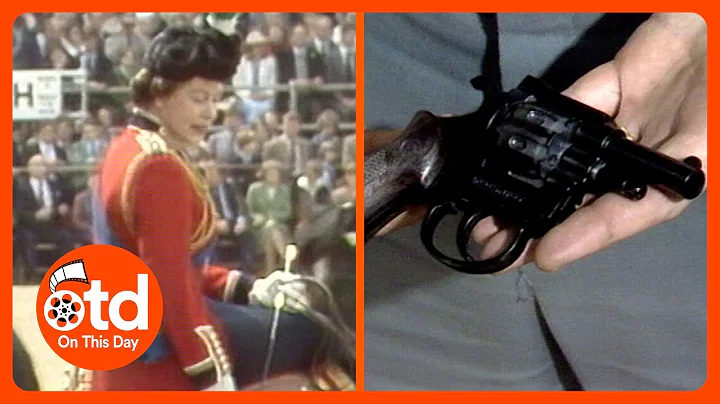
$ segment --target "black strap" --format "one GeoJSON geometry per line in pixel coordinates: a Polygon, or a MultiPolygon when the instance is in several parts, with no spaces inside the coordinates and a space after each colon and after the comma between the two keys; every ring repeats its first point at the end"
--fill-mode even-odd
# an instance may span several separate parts
{"type": "Polygon", "coordinates": [[[613,59],[618,51],[622,48],[637,28],[651,16],[647,13],[609,13],[604,15],[593,25],[570,47],[551,64],[541,77],[544,81],[554,88],[564,89],[593,69],[613,59]]]}
{"type": "Polygon", "coordinates": [[[497,13],[478,13],[478,17],[483,28],[486,38],[486,48],[481,67],[481,74],[486,77],[487,89],[496,92],[502,91],[502,79],[500,66],[499,33],[498,18],[497,13]]]}
{"type": "MultiPolygon", "coordinates": [[[[578,39],[576,43],[559,56],[543,74],[541,78],[554,88],[565,89],[575,81],[594,68],[613,59],[615,55],[639,26],[651,16],[647,13],[609,13],[604,15],[578,39]]],[[[497,91],[502,91],[502,78],[500,66],[499,35],[498,17],[496,13],[478,13],[478,17],[486,37],[486,50],[481,66],[481,70],[483,77],[483,87],[497,91]]]]}

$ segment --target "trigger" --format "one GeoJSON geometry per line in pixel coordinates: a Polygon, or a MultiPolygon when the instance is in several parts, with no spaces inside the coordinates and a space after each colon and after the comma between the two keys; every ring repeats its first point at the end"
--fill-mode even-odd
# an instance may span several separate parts
{"type": "Polygon", "coordinates": [[[472,213],[465,213],[457,230],[456,239],[456,243],[461,256],[468,261],[474,261],[474,258],[468,253],[468,246],[473,230],[478,223],[488,215],[480,211],[472,213]]]}

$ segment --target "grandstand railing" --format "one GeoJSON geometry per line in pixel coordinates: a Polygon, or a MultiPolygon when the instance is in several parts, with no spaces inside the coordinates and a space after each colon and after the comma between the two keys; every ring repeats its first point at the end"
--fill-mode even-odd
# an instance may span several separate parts
{"type": "MultiPolygon", "coordinates": [[[[76,173],[88,173],[97,171],[99,167],[98,165],[74,165],[69,164],[65,165],[47,166],[48,173],[57,173],[61,174],[65,173],[69,174],[76,173]]],[[[242,171],[259,170],[262,165],[260,164],[230,164],[218,162],[214,162],[214,166],[221,170],[230,171],[242,171]]],[[[30,170],[26,167],[21,166],[17,167],[13,167],[13,176],[26,173],[30,170]]],[[[340,163],[336,164],[336,168],[341,168],[344,166],[340,163]]],[[[198,164],[193,163],[193,166],[199,167],[198,164]]]]}
{"type": "MultiPolygon", "coordinates": [[[[89,85],[89,72],[87,68],[86,58],[81,55],[78,59],[82,62],[78,69],[64,69],[55,71],[60,72],[61,82],[61,90],[63,94],[80,94],[80,110],[63,113],[63,115],[74,119],[86,119],[89,115],[89,100],[92,94],[123,95],[129,95],[131,90],[128,86],[115,86],[100,88],[95,88],[89,85]]],[[[288,83],[269,86],[225,86],[225,94],[234,94],[238,90],[273,90],[277,92],[289,92],[289,103],[291,110],[297,112],[299,95],[304,92],[336,92],[356,90],[356,83],[339,83],[309,84],[288,83]]],[[[339,128],[344,131],[355,130],[355,122],[342,122],[339,128]]],[[[302,131],[309,131],[315,129],[313,124],[302,124],[302,131]]]]}

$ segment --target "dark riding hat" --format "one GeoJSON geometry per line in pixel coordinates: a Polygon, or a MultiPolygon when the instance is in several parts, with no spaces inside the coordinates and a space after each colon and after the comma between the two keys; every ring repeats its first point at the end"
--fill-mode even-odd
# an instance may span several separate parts
{"type": "Polygon", "coordinates": [[[182,82],[197,77],[224,82],[230,79],[235,73],[240,61],[240,38],[236,35],[228,36],[211,27],[196,28],[192,27],[172,27],[163,31],[153,39],[143,60],[143,67],[149,70],[153,75],[175,82],[182,82]]]}
{"type": "Polygon", "coordinates": [[[211,27],[172,27],[163,31],[154,38],[149,47],[142,62],[142,68],[133,79],[131,83],[133,98],[136,104],[142,105],[152,101],[156,97],[168,94],[180,83],[190,80],[196,77],[222,82],[226,82],[234,76],[240,61],[240,38],[236,35],[229,36],[211,27]]]}

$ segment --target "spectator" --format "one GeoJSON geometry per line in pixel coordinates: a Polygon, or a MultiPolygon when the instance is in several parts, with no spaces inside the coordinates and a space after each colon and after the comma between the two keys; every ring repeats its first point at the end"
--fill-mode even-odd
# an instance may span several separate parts
{"type": "MultiPolygon", "coordinates": [[[[329,63],[329,81],[333,83],[355,83],[356,79],[355,74],[355,64],[356,60],[355,49],[355,25],[345,25],[342,31],[342,42],[338,48],[338,52],[332,53],[329,63]]],[[[335,94],[335,104],[342,116],[346,119],[354,119],[355,113],[355,89],[351,90],[341,91],[335,94]]]]}
{"type": "Polygon", "coordinates": [[[262,155],[263,161],[272,160],[278,161],[290,168],[293,176],[301,175],[304,171],[304,166],[311,156],[311,146],[309,141],[301,137],[300,132],[300,119],[297,113],[289,112],[283,116],[283,134],[270,140],[264,145],[262,155]]]}
{"type": "Polygon", "coordinates": [[[277,82],[277,64],[275,56],[270,52],[269,41],[260,31],[251,31],[244,44],[246,51],[242,58],[237,72],[233,80],[233,86],[238,87],[247,87],[235,91],[241,102],[241,107],[248,122],[253,124],[263,113],[275,107],[275,89],[262,87],[275,86],[277,82]]]}
{"type": "Polygon", "coordinates": [[[209,136],[207,142],[207,149],[212,157],[217,161],[221,163],[227,163],[231,161],[235,158],[235,146],[237,132],[243,127],[244,122],[240,115],[229,110],[224,119],[223,128],[209,136]]]}
{"type": "Polygon", "coordinates": [[[51,164],[56,164],[58,161],[67,162],[67,155],[63,149],[57,146],[57,127],[54,121],[47,121],[41,125],[40,129],[36,137],[28,141],[29,151],[28,149],[30,155],[41,154],[44,158],[46,163],[51,164]]]}
{"type": "Polygon", "coordinates": [[[329,81],[337,83],[351,83],[355,82],[355,27],[351,25],[343,26],[342,35],[342,41],[338,47],[334,48],[338,52],[332,51],[329,55],[328,63],[329,75],[329,81]]]}
{"type": "Polygon", "coordinates": [[[76,134],[73,120],[67,118],[61,117],[56,121],[57,127],[57,139],[55,143],[66,155],[69,155],[71,146],[75,140],[76,134]]]}
{"type": "Polygon", "coordinates": [[[77,25],[78,22],[77,13],[66,12],[64,13],[53,13],[51,18],[53,19],[55,27],[59,32],[63,33],[67,32],[68,28],[73,25],[77,25]]]}
{"type": "Polygon", "coordinates": [[[143,44],[143,48],[147,49],[152,39],[163,29],[166,24],[165,23],[158,13],[136,13],[137,18],[136,23],[137,28],[136,33],[143,44]]]}
{"type": "Polygon", "coordinates": [[[101,128],[101,137],[105,140],[109,140],[109,139],[113,133],[113,128],[116,124],[116,114],[114,109],[109,106],[105,105],[97,109],[96,115],[97,121],[101,128]]]}
{"type": "Polygon", "coordinates": [[[90,85],[96,88],[103,88],[107,86],[116,84],[114,73],[114,66],[111,60],[104,54],[102,39],[96,34],[88,34],[85,39],[86,53],[84,57],[85,66],[88,71],[90,85]]]}
{"type": "Polygon", "coordinates": [[[25,166],[33,150],[27,143],[28,133],[28,129],[27,125],[14,122],[13,125],[13,131],[12,135],[13,139],[13,167],[18,167],[25,166]]]}
{"type": "Polygon", "coordinates": [[[48,67],[52,66],[52,60],[51,53],[53,49],[61,45],[62,28],[58,21],[59,21],[56,17],[52,16],[45,19],[41,20],[40,25],[42,29],[37,35],[40,52],[42,56],[42,63],[40,67],[48,67]]]}
{"type": "Polygon", "coordinates": [[[79,165],[92,165],[99,161],[107,146],[107,142],[102,136],[103,127],[98,123],[92,122],[88,122],[83,125],[82,139],[74,143],[71,147],[71,151],[69,158],[71,163],[79,165]]]}
{"type": "Polygon", "coordinates": [[[313,20],[312,24],[310,25],[312,33],[312,45],[322,58],[324,65],[324,73],[323,77],[326,82],[328,81],[329,73],[329,61],[333,54],[338,50],[338,46],[333,42],[331,37],[333,26],[331,18],[326,15],[318,15],[313,20]]]}
{"type": "Polygon", "coordinates": [[[50,67],[53,69],[60,70],[76,68],[77,67],[74,62],[72,58],[68,54],[62,46],[55,46],[50,49],[50,67]]]}
{"type": "Polygon", "coordinates": [[[310,39],[308,27],[304,24],[297,24],[292,29],[289,42],[289,46],[280,56],[280,60],[281,81],[284,83],[293,81],[299,84],[309,82],[321,82],[321,77],[323,73],[323,65],[322,56],[315,47],[310,45],[310,39]]]}
{"type": "Polygon", "coordinates": [[[41,45],[37,33],[34,28],[37,23],[35,17],[31,14],[22,14],[13,22],[13,69],[30,69],[42,67],[44,55],[41,50],[41,45]]]}
{"type": "MultiPolygon", "coordinates": [[[[332,32],[333,26],[332,19],[326,15],[323,14],[315,16],[311,25],[310,25],[313,37],[312,41],[312,45],[321,56],[323,63],[323,67],[322,78],[324,83],[340,82],[345,80],[340,80],[342,68],[342,57],[338,45],[332,41],[332,32]]],[[[336,101],[336,97],[331,93],[318,93],[313,100],[313,114],[319,113],[322,109],[335,107],[336,101]]]]}
{"type": "Polygon", "coordinates": [[[300,23],[301,22],[303,23],[310,28],[314,27],[315,22],[318,17],[318,13],[308,12],[306,13],[301,13],[299,21],[296,21],[296,23],[300,23]]]}
{"type": "Polygon", "coordinates": [[[85,13],[83,17],[84,27],[84,32],[86,36],[91,35],[99,35],[103,30],[105,23],[112,17],[113,13],[85,13]]]}
{"type": "Polygon", "coordinates": [[[277,111],[271,110],[265,113],[261,122],[264,126],[267,132],[267,137],[261,140],[265,141],[274,138],[282,134],[283,130],[277,111]]]}
{"type": "Polygon", "coordinates": [[[344,167],[350,164],[355,164],[356,160],[356,137],[355,133],[344,137],[342,143],[342,155],[341,162],[344,167]]]}
{"type": "Polygon", "coordinates": [[[308,192],[313,208],[323,209],[325,205],[330,202],[330,191],[333,187],[332,184],[327,183],[323,177],[323,161],[314,159],[308,162],[304,175],[298,178],[297,183],[298,186],[308,192]]]}
{"type": "Polygon", "coordinates": [[[60,182],[54,180],[48,175],[47,168],[48,163],[42,155],[36,154],[31,157],[28,162],[28,175],[17,178],[13,191],[13,204],[18,222],[18,230],[26,247],[24,252],[30,269],[38,266],[38,258],[34,247],[40,242],[55,242],[63,253],[72,249],[70,239],[62,224],[69,214],[69,207],[66,191],[60,182]]]}
{"type": "Polygon", "coordinates": [[[274,12],[269,13],[264,13],[264,31],[267,32],[268,38],[275,52],[279,51],[285,47],[286,26],[287,27],[285,15],[284,13],[274,12]]]}
{"type": "Polygon", "coordinates": [[[338,167],[340,160],[339,150],[336,143],[331,141],[324,141],[319,148],[319,156],[323,162],[323,181],[328,184],[333,188],[335,187],[338,176],[338,167]]]}
{"type": "Polygon", "coordinates": [[[346,207],[354,205],[356,201],[356,187],[355,164],[350,164],[347,166],[343,167],[343,175],[340,186],[333,190],[332,195],[332,199],[336,206],[341,207],[346,207]]]}
{"type": "MultiPolygon", "coordinates": [[[[338,13],[338,19],[339,23],[334,27],[332,37],[334,42],[339,45],[343,42],[343,34],[345,31],[345,27],[350,26],[355,27],[356,23],[355,17],[357,17],[353,11],[349,13],[338,13]]],[[[354,46],[354,40],[353,42],[353,48],[354,46]]]]}
{"type": "Polygon", "coordinates": [[[302,237],[318,225],[318,220],[323,221],[323,217],[334,205],[331,198],[331,191],[334,187],[326,181],[327,178],[323,176],[324,163],[320,160],[314,159],[309,161],[306,167],[305,174],[296,180],[297,188],[295,198],[296,222],[295,237],[302,237]]]}
{"type": "Polygon", "coordinates": [[[331,109],[325,109],[319,116],[316,122],[316,127],[318,128],[319,132],[311,138],[311,142],[313,149],[313,155],[317,156],[318,154],[320,145],[324,142],[331,142],[338,151],[341,149],[340,128],[339,130],[340,118],[338,113],[331,109]]]}
{"type": "Polygon", "coordinates": [[[271,137],[269,133],[269,130],[264,123],[262,119],[260,119],[254,123],[249,125],[248,127],[253,133],[255,139],[261,147],[261,151],[263,146],[271,137]]]}
{"type": "Polygon", "coordinates": [[[274,26],[284,28],[287,24],[287,19],[285,13],[275,12],[265,12],[264,15],[264,23],[267,29],[274,26]]]}
{"type": "Polygon", "coordinates": [[[96,189],[97,179],[97,174],[88,175],[86,188],[76,194],[73,201],[71,219],[74,231],[74,235],[77,242],[82,245],[87,245],[92,243],[92,201],[93,193],[96,189]]]}
{"type": "MultiPolygon", "coordinates": [[[[98,123],[92,122],[88,122],[83,125],[82,135],[80,140],[72,144],[68,157],[71,164],[77,166],[93,166],[101,159],[107,146],[107,142],[102,136],[102,128],[98,123]]],[[[72,185],[74,189],[81,189],[87,182],[88,175],[83,172],[78,173],[73,173],[69,176],[72,185]]]]}
{"type": "Polygon", "coordinates": [[[61,46],[65,51],[73,60],[74,64],[79,66],[80,57],[82,49],[85,43],[84,33],[79,25],[70,23],[66,26],[64,34],[60,39],[61,46]]]}
{"type": "MultiPolygon", "coordinates": [[[[293,83],[302,87],[307,87],[310,83],[321,84],[324,70],[322,57],[315,48],[309,45],[309,33],[307,27],[303,24],[299,24],[293,27],[290,38],[290,47],[278,55],[279,77],[280,83],[293,83]]],[[[298,98],[298,110],[304,120],[310,120],[312,112],[311,105],[313,94],[306,91],[299,91],[298,98]]],[[[290,108],[289,99],[289,93],[283,92],[278,98],[278,110],[287,112],[290,108]]]]}
{"type": "Polygon", "coordinates": [[[274,160],[268,160],[263,163],[260,173],[261,180],[250,184],[247,196],[247,204],[252,221],[253,227],[258,233],[265,257],[265,274],[268,274],[280,266],[284,259],[285,248],[290,240],[291,231],[290,226],[293,216],[293,209],[290,185],[282,179],[285,167],[281,162],[274,160]]]}
{"type": "Polygon", "coordinates": [[[250,184],[254,179],[254,170],[248,169],[252,166],[261,163],[261,149],[260,142],[256,139],[254,130],[248,128],[244,128],[236,133],[235,142],[232,147],[234,152],[232,158],[228,163],[246,166],[235,171],[233,177],[236,181],[238,189],[245,194],[250,184]]]}
{"type": "Polygon", "coordinates": [[[220,237],[226,240],[234,242],[237,247],[232,255],[240,260],[242,268],[252,268],[254,260],[253,253],[254,249],[253,240],[248,230],[250,220],[244,194],[236,187],[234,182],[222,173],[211,159],[201,164],[206,176],[213,204],[219,216],[216,226],[220,237]]]}
{"type": "Polygon", "coordinates": [[[116,82],[121,85],[127,86],[140,69],[140,62],[142,58],[142,54],[135,50],[131,49],[127,49],[120,59],[119,64],[115,69],[116,82]]]}
{"type": "Polygon", "coordinates": [[[118,63],[123,56],[127,51],[131,51],[137,54],[144,54],[146,46],[146,42],[135,32],[137,18],[135,13],[122,13],[119,19],[118,32],[107,37],[104,42],[104,54],[113,62],[118,63]]]}

